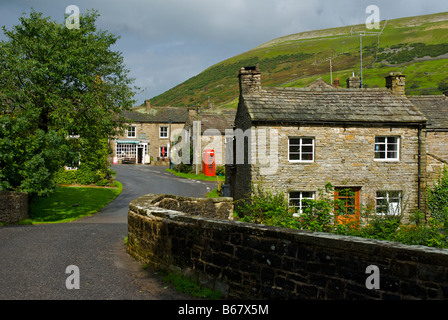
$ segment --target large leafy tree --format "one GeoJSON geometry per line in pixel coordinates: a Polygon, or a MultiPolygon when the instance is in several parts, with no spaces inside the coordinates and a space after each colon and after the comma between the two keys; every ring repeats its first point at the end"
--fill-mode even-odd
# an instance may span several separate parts
{"type": "MultiPolygon", "coordinates": [[[[98,16],[97,11],[88,11],[80,16],[79,28],[68,29],[64,23],[58,23],[33,10],[28,16],[21,16],[20,23],[9,30],[2,28],[7,40],[0,42],[0,190],[13,190],[42,195],[54,190],[54,173],[63,165],[68,155],[72,154],[75,146],[79,150],[104,150],[104,142],[123,128],[125,120],[120,115],[122,111],[131,107],[134,102],[133,79],[129,78],[121,53],[111,49],[119,38],[109,32],[98,30],[95,23],[98,16]],[[81,140],[69,139],[70,135],[79,135],[81,140]]],[[[105,166],[103,162],[92,165],[92,161],[86,161],[93,171],[105,166]]]]}

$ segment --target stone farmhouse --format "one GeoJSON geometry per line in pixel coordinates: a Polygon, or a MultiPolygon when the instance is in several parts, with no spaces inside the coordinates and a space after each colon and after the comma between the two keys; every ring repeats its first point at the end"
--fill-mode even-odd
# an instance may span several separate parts
{"type": "MultiPolygon", "coordinates": [[[[226,130],[231,130],[235,120],[236,110],[232,109],[224,109],[206,110],[202,111],[198,108],[189,108],[189,113],[184,128],[193,143],[197,143],[194,141],[200,141],[200,144],[196,145],[194,149],[198,151],[198,159],[203,156],[205,150],[213,150],[214,152],[216,166],[224,166],[226,162],[226,130]],[[194,139],[195,134],[199,135],[201,139],[194,139]],[[195,127],[195,125],[201,127],[199,128],[195,127]]],[[[232,136],[227,133],[227,138],[232,136]]],[[[202,165],[202,161],[200,161],[200,168],[202,165]]]]}
{"type": "Polygon", "coordinates": [[[427,169],[436,172],[448,159],[447,143],[448,113],[446,96],[406,98],[405,93],[405,75],[393,73],[386,77],[386,88],[360,88],[360,79],[356,77],[347,78],[347,88],[330,85],[319,79],[305,88],[290,88],[262,87],[260,70],[256,67],[244,67],[239,72],[240,99],[235,120],[235,138],[233,142],[233,160],[226,168],[226,183],[230,184],[231,195],[237,200],[244,199],[257,186],[277,192],[282,192],[288,197],[290,206],[295,208],[299,214],[304,205],[304,199],[316,199],[329,181],[334,187],[334,191],[327,195],[344,201],[347,215],[357,218],[362,206],[375,208],[377,213],[389,214],[400,213],[407,215],[413,210],[425,208],[425,187],[428,181],[427,169]],[[440,108],[444,108],[446,116],[440,116],[440,108]]]}
{"type": "Polygon", "coordinates": [[[188,110],[183,108],[166,107],[162,108],[153,108],[147,100],[145,107],[123,112],[122,116],[129,120],[129,126],[123,135],[111,141],[110,145],[113,153],[114,160],[118,163],[149,164],[158,164],[169,165],[169,149],[175,138],[176,132],[181,132],[188,117],[188,110]]]}

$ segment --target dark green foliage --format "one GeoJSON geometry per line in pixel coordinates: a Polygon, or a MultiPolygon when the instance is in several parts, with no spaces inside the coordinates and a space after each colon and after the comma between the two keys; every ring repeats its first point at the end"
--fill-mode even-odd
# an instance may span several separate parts
{"type": "Polygon", "coordinates": [[[448,167],[444,166],[439,179],[437,183],[435,183],[433,187],[427,189],[427,206],[430,211],[433,218],[443,225],[445,231],[448,231],[448,167]]]}
{"type": "Polygon", "coordinates": [[[448,90],[448,78],[441,80],[438,85],[438,89],[442,92],[447,92],[448,90]]]}
{"type": "Polygon", "coordinates": [[[263,224],[282,227],[286,227],[296,229],[300,229],[300,220],[293,218],[293,217],[287,202],[283,193],[274,194],[269,191],[264,191],[259,187],[256,192],[254,192],[250,200],[241,201],[238,205],[238,209],[235,212],[237,216],[241,217],[241,221],[255,223],[263,224]]]}
{"type": "Polygon", "coordinates": [[[398,64],[403,63],[410,62],[417,58],[430,57],[437,57],[442,55],[448,53],[448,43],[436,44],[414,43],[412,44],[400,44],[391,46],[392,52],[385,53],[383,48],[382,53],[378,55],[378,61],[387,61],[392,64],[398,64]]]}
{"type": "Polygon", "coordinates": [[[31,194],[44,195],[50,193],[55,188],[55,184],[53,180],[53,173],[61,167],[61,160],[68,150],[65,144],[65,140],[56,130],[50,130],[46,133],[42,130],[33,128],[33,123],[26,118],[0,116],[0,190],[17,190],[31,194]]]}

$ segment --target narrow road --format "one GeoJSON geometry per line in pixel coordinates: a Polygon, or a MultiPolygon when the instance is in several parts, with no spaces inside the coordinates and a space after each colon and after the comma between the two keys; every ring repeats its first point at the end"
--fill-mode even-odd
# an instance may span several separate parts
{"type": "Polygon", "coordinates": [[[10,226],[0,227],[0,300],[141,300],[145,299],[158,300],[189,299],[188,297],[166,287],[154,273],[143,272],[141,264],[128,255],[125,250],[124,240],[127,235],[127,214],[130,201],[144,194],[153,193],[203,197],[210,190],[215,187],[216,183],[183,179],[174,176],[164,171],[165,167],[124,165],[117,165],[112,167],[117,173],[117,179],[123,184],[124,190],[119,196],[99,213],[70,223],[52,224],[28,226],[10,226]],[[66,268],[72,265],[79,267],[80,289],[67,289],[66,282],[71,273],[66,273],[66,268]]]}

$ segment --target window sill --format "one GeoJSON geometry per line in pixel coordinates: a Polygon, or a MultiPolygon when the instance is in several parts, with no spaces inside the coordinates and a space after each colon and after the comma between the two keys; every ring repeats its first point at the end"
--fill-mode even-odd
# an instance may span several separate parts
{"type": "Polygon", "coordinates": [[[374,159],[374,161],[379,162],[400,162],[400,159],[374,159]]]}
{"type": "Polygon", "coordinates": [[[314,160],[312,161],[304,161],[292,160],[288,160],[289,163],[298,164],[311,164],[315,162],[314,160]]]}

